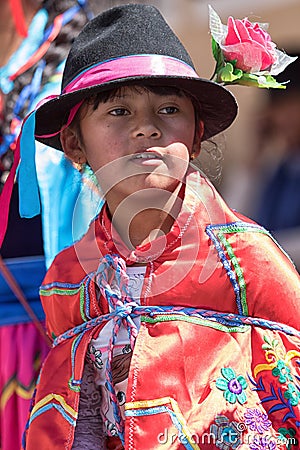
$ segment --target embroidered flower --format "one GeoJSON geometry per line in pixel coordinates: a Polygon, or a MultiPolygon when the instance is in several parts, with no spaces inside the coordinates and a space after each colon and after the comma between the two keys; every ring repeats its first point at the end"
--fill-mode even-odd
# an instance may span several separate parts
{"type": "Polygon", "coordinates": [[[215,419],[215,423],[210,426],[210,432],[215,438],[215,446],[223,450],[235,449],[238,448],[241,442],[241,432],[239,429],[239,423],[232,421],[230,423],[229,419],[225,416],[218,415],[215,419]]]}
{"type": "Polygon", "coordinates": [[[293,380],[290,369],[285,363],[284,361],[280,360],[278,360],[277,365],[276,367],[272,369],[272,374],[276,377],[278,377],[280,383],[285,383],[290,380],[290,381],[294,381],[293,380]]]}
{"type": "Polygon", "coordinates": [[[295,387],[294,383],[288,383],[288,390],[284,393],[284,397],[290,400],[291,405],[293,406],[297,406],[300,400],[300,393],[296,386],[295,387]]]}
{"type": "Polygon", "coordinates": [[[274,439],[270,439],[270,437],[264,436],[254,436],[253,441],[250,443],[249,448],[252,450],[276,450],[277,446],[276,447],[276,442],[274,439]]]}
{"type": "Polygon", "coordinates": [[[102,357],[102,353],[99,349],[98,351],[92,344],[89,347],[89,355],[90,359],[95,367],[98,369],[102,369],[103,367],[103,363],[101,357],[102,357]]]}
{"type": "Polygon", "coordinates": [[[255,431],[261,434],[262,434],[266,431],[268,431],[272,424],[270,420],[268,418],[267,414],[264,413],[257,409],[253,409],[247,408],[247,410],[245,414],[244,415],[245,424],[251,431],[255,431]]]}
{"type": "Polygon", "coordinates": [[[247,383],[245,379],[242,375],[236,376],[235,372],[232,368],[228,367],[229,368],[222,368],[221,372],[224,378],[217,378],[216,385],[220,390],[224,391],[224,397],[229,403],[234,404],[237,400],[241,404],[245,403],[247,399],[246,395],[244,391],[247,387],[247,383]]]}

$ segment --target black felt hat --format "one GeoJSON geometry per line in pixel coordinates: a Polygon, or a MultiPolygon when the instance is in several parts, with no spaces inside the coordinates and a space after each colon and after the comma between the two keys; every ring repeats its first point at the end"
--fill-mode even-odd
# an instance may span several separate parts
{"type": "Polygon", "coordinates": [[[40,141],[61,150],[59,133],[65,123],[70,123],[70,113],[78,103],[91,94],[129,84],[139,84],[159,86],[175,86],[188,92],[200,102],[201,118],[204,122],[205,129],[203,140],[210,138],[230,126],[237,114],[237,104],[232,94],[220,85],[198,76],[187,51],[156,8],[150,5],[136,4],[129,4],[112,8],[100,14],[89,22],[74,41],[67,59],[63,76],[61,94],[43,103],[36,111],[35,136],[40,141]]]}

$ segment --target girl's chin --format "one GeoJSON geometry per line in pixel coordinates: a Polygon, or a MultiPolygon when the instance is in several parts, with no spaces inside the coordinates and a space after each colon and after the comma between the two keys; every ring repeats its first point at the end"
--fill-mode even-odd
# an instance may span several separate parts
{"type": "Polygon", "coordinates": [[[132,200],[141,198],[140,194],[146,198],[152,195],[154,199],[162,195],[162,190],[171,193],[175,191],[178,185],[182,183],[184,179],[185,173],[180,174],[180,178],[178,175],[178,170],[177,175],[168,173],[166,174],[152,172],[142,173],[135,175],[132,174],[113,184],[111,178],[106,185],[103,181],[103,177],[102,179],[101,188],[105,198],[107,193],[114,196],[117,199],[124,200],[126,197],[133,196],[132,200]]]}
{"type": "Polygon", "coordinates": [[[143,176],[141,175],[132,178],[132,186],[135,191],[146,189],[160,189],[169,191],[173,191],[178,185],[182,180],[177,178],[179,176],[171,176],[170,174],[166,175],[151,173],[152,174],[147,174],[143,176]]]}

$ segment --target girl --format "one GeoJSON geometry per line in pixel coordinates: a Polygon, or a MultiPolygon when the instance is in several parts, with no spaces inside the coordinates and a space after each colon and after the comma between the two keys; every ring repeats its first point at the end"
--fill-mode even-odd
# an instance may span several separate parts
{"type": "MultiPolygon", "coordinates": [[[[175,448],[198,449],[275,448],[297,446],[296,431],[299,424],[299,277],[291,262],[265,229],[229,208],[206,178],[194,167],[192,161],[200,152],[201,143],[229,127],[238,112],[235,99],[226,89],[197,75],[187,52],[155,7],[131,4],[106,11],[88,24],[73,43],[65,67],[61,94],[43,103],[24,122],[21,138],[33,132],[34,120],[36,139],[62,150],[76,164],[89,164],[99,180],[105,204],[84,237],[57,255],[43,282],[40,292],[46,315],[48,333],[54,342],[42,370],[26,432],[26,449],[117,448],[136,449],[175,448]],[[92,398],[93,406],[87,408],[87,400],[92,398]],[[89,432],[82,433],[87,423],[89,432]]],[[[21,196],[37,193],[34,183],[27,185],[33,169],[30,145],[23,149],[19,176],[21,196]]]]}

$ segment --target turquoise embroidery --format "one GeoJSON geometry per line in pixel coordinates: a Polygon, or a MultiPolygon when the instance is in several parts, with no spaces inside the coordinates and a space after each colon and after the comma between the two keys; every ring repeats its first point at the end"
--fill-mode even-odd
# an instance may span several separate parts
{"type": "Polygon", "coordinates": [[[205,318],[189,316],[185,315],[180,316],[179,314],[173,315],[167,315],[161,314],[156,317],[152,317],[142,316],[141,319],[142,322],[151,323],[155,323],[171,321],[179,320],[212,328],[228,333],[238,333],[236,332],[243,333],[249,331],[249,325],[228,326],[217,322],[216,321],[215,317],[205,318]]]}
{"type": "Polygon", "coordinates": [[[272,369],[272,374],[276,377],[278,377],[279,382],[283,384],[289,381],[293,381],[293,377],[292,377],[290,368],[287,366],[283,360],[278,360],[277,365],[277,366],[272,369]]]}
{"type": "MultiPolygon", "coordinates": [[[[288,425],[292,420],[296,425],[297,428],[300,424],[297,412],[300,401],[300,391],[295,380],[299,379],[298,375],[297,366],[300,362],[295,358],[299,358],[300,354],[297,350],[291,349],[287,351],[278,339],[274,339],[271,335],[265,335],[262,348],[265,352],[265,361],[256,365],[253,370],[253,374],[254,378],[248,375],[250,382],[254,386],[253,390],[259,393],[261,404],[271,419],[275,413],[278,418],[279,423],[288,425]],[[295,364],[290,363],[293,359],[295,364]]],[[[275,424],[275,430],[281,433],[280,437],[282,444],[289,450],[294,443],[294,439],[292,435],[290,441],[285,437],[290,432],[285,428],[280,428],[278,431],[275,424]]],[[[261,443],[257,441],[253,443],[253,449],[256,450],[261,443]]],[[[263,446],[260,448],[269,448],[263,446]]],[[[293,428],[291,432],[293,435],[293,428]]]]}
{"type": "Polygon", "coordinates": [[[215,417],[215,423],[210,426],[210,432],[215,438],[214,442],[216,447],[222,450],[237,449],[241,443],[241,437],[240,424],[234,421],[230,422],[228,418],[220,415],[215,417]]]}
{"type": "Polygon", "coordinates": [[[216,249],[221,262],[233,287],[239,314],[247,316],[248,314],[247,296],[245,278],[237,256],[225,235],[227,234],[248,233],[258,233],[266,235],[275,243],[286,256],[290,259],[286,253],[267,230],[260,226],[254,223],[250,223],[239,221],[223,224],[213,224],[206,227],[206,232],[216,249]]]}
{"type": "Polygon", "coordinates": [[[248,387],[247,383],[245,379],[242,375],[236,376],[235,372],[232,368],[228,367],[229,368],[222,368],[221,372],[224,378],[219,377],[216,381],[216,385],[218,389],[224,391],[223,396],[229,403],[234,404],[237,400],[241,404],[245,403],[247,399],[246,393],[244,391],[248,387]]]}
{"type": "Polygon", "coordinates": [[[235,254],[233,249],[225,235],[226,234],[250,232],[253,232],[265,234],[272,238],[268,231],[256,224],[241,222],[238,221],[226,224],[220,224],[210,225],[206,227],[206,232],[213,243],[218,253],[220,259],[226,271],[234,290],[239,314],[248,316],[248,310],[246,290],[246,285],[242,268],[239,263],[238,259],[235,254]]]}
{"type": "Polygon", "coordinates": [[[246,285],[244,277],[243,271],[234,252],[232,247],[229,242],[226,238],[224,234],[220,231],[217,236],[224,247],[227,253],[236,274],[237,278],[237,283],[239,287],[240,292],[239,299],[240,308],[243,315],[248,315],[248,308],[246,296],[246,285]]]}
{"type": "Polygon", "coordinates": [[[296,431],[295,429],[291,427],[287,429],[282,427],[278,429],[278,431],[280,434],[279,439],[283,441],[281,442],[286,446],[287,450],[291,450],[292,446],[298,449],[299,447],[299,442],[297,438],[296,437],[296,431]]]}
{"type": "Polygon", "coordinates": [[[285,391],[284,396],[286,399],[289,399],[292,406],[297,406],[300,400],[300,393],[298,389],[296,387],[294,383],[288,383],[288,389],[289,390],[285,391]]]}

